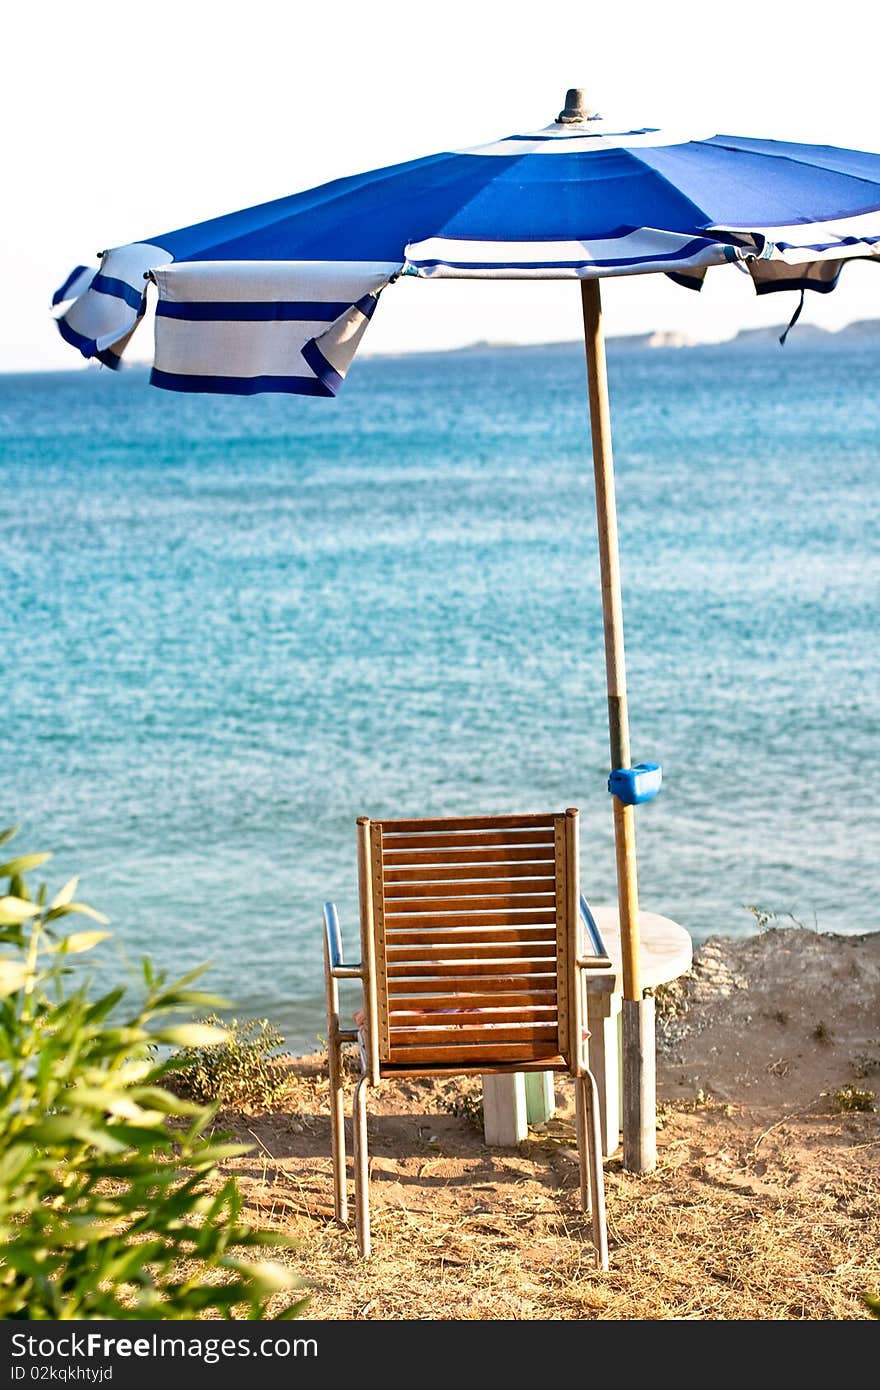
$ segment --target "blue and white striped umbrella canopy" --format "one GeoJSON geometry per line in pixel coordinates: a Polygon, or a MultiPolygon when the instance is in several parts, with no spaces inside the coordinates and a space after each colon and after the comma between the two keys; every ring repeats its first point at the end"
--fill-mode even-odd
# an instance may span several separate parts
{"type": "Polygon", "coordinates": [[[587,278],[660,272],[698,289],[709,267],[735,261],[751,275],[758,293],[789,289],[831,290],[848,258],[880,258],[880,155],[827,147],[718,135],[695,138],[583,116],[462,152],[443,153],[330,182],[318,188],[109,250],[96,271],[79,266],[55,295],[60,332],[81,353],[115,367],[145,312],[147,283],[158,286],[153,384],[171,390],[251,394],[266,391],[332,396],[339,389],[382,291],[400,276],[479,278],[587,278]]]}

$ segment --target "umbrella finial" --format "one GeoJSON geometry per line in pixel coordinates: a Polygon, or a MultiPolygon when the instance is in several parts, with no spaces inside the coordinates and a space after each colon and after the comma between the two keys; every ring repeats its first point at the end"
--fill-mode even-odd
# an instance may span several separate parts
{"type": "Polygon", "coordinates": [[[567,90],[564,108],[556,118],[556,123],[563,124],[570,124],[579,123],[598,118],[598,114],[588,105],[584,89],[575,88],[567,90]]]}

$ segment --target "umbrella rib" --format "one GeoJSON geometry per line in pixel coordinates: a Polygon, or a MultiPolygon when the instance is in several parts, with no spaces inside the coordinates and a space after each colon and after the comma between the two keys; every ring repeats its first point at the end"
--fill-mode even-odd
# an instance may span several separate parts
{"type": "MultiPolygon", "coordinates": [[[[799,167],[818,169],[852,181],[867,182],[872,186],[880,185],[880,177],[876,180],[854,173],[841,171],[825,164],[799,157],[791,153],[792,145],[785,142],[776,142],[768,141],[767,145],[775,143],[785,147],[778,152],[772,149],[756,150],[750,149],[744,150],[733,144],[725,143],[737,137],[717,136],[700,143],[709,145],[713,148],[719,148],[738,155],[745,153],[761,158],[787,161],[799,167]]],[[[876,155],[878,163],[878,174],[880,174],[880,154],[876,155]]],[[[836,147],[826,147],[837,152],[836,147]]]]}
{"type": "MultiPolygon", "coordinates": [[[[454,216],[458,217],[473,204],[475,200],[485,192],[486,187],[493,182],[494,175],[490,175],[486,182],[456,209],[454,216]]],[[[510,156],[512,162],[505,167],[505,172],[513,172],[523,162],[528,161],[535,157],[524,151],[521,155],[510,156]]],[[[480,237],[470,233],[466,239],[475,241],[498,242],[498,237],[480,237]]],[[[446,232],[447,222],[428,235],[432,237],[441,237],[450,235],[446,232]]],[[[415,241],[428,240],[428,236],[409,239],[408,245],[415,241]]],[[[481,158],[472,151],[465,151],[463,155],[481,158]]],[[[519,236],[514,239],[520,241],[528,239],[519,236]]],[[[549,240],[554,238],[540,238],[537,240],[549,240]]]]}
{"type": "MultiPolygon", "coordinates": [[[[814,215],[793,210],[791,214],[787,213],[785,222],[778,225],[792,225],[799,221],[806,225],[819,221],[831,220],[826,216],[818,218],[814,215]]],[[[838,217],[849,217],[876,210],[880,204],[875,203],[873,206],[851,209],[835,214],[831,214],[831,218],[838,217]]],[[[761,197],[761,189],[750,180],[738,174],[738,189],[747,189],[756,197],[761,197]]],[[[723,227],[724,223],[716,219],[706,224],[706,230],[711,230],[716,227],[723,227]]],[[[749,228],[745,223],[736,227],[737,232],[749,235],[749,228]]],[[[681,156],[664,152],[664,157],[679,160],[681,156]]],[[[812,167],[804,161],[790,160],[791,163],[799,163],[803,167],[812,167]]],[[[763,225],[776,225],[778,224],[762,224],[754,222],[756,232],[763,225]]],[[[732,153],[737,153],[733,148],[724,146],[732,153]]],[[[659,178],[666,177],[657,170],[659,178]]],[[[775,158],[784,158],[784,156],[771,156],[775,158]]]]}
{"type": "MultiPolygon", "coordinates": [[[[853,173],[846,173],[796,157],[788,153],[777,153],[770,151],[750,151],[746,152],[757,158],[765,158],[789,163],[799,168],[819,169],[823,172],[851,182],[863,183],[880,194],[880,177],[876,180],[853,173]]],[[[859,209],[851,209],[830,216],[854,216],[866,212],[878,210],[880,199],[873,204],[859,209]]],[[[719,148],[735,155],[743,153],[734,146],[713,142],[713,148],[719,148]]],[[[811,217],[811,221],[818,221],[830,220],[824,213],[821,218],[811,217]]]]}
{"type": "Polygon", "coordinates": [[[707,212],[697,204],[685,193],[673,183],[671,179],[641,155],[640,151],[629,149],[622,152],[629,158],[645,168],[650,170],[653,175],[687,204],[697,216],[704,219],[703,231],[712,225],[707,212]]]}

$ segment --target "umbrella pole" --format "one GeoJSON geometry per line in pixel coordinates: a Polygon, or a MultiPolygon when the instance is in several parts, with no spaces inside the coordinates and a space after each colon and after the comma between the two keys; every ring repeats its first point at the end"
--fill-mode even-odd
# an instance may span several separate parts
{"type": "MultiPolygon", "coordinates": [[[[630,749],[617,521],[606,362],[599,279],[583,279],[581,284],[596,498],[612,769],[630,767],[630,749]]],[[[631,1172],[651,1172],[656,1165],[656,1130],[654,1000],[642,997],[639,962],[639,915],[634,807],[613,798],[613,808],[623,979],[623,1164],[631,1172]]]]}

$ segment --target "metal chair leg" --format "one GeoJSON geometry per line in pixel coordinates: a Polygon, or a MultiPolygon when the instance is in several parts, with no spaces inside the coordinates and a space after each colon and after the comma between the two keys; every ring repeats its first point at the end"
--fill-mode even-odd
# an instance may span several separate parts
{"type": "Polygon", "coordinates": [[[339,993],[335,971],[341,967],[341,942],[335,905],[326,902],[324,909],[324,968],[331,1133],[331,1146],[335,1215],[338,1222],[345,1223],[348,1219],[344,1109],[343,1072],[339,1018],[339,993]]]}
{"type": "Polygon", "coordinates": [[[332,1163],[333,1169],[335,1219],[342,1224],[348,1222],[348,1209],[345,1136],[343,1068],[340,1042],[331,1025],[328,1047],[332,1163]]]}
{"type": "Polygon", "coordinates": [[[356,1226],[359,1253],[362,1258],[369,1259],[371,1252],[369,1195],[369,1168],[366,1097],[369,1078],[365,1075],[360,1078],[355,1089],[353,1105],[353,1138],[355,1181],[356,1226]]]}
{"type": "Polygon", "coordinates": [[[582,1107],[585,1117],[591,1194],[593,1239],[597,1266],[605,1272],[609,1267],[603,1167],[601,1147],[601,1127],[597,1086],[594,1076],[587,1069],[578,1080],[578,1089],[582,1095],[582,1107]]]}
{"type": "Polygon", "coordinates": [[[576,1080],[575,1089],[576,1139],[579,1167],[580,1191],[581,1208],[589,1215],[592,1211],[590,1180],[590,1152],[587,1140],[586,1111],[584,1087],[576,1080]]]}

